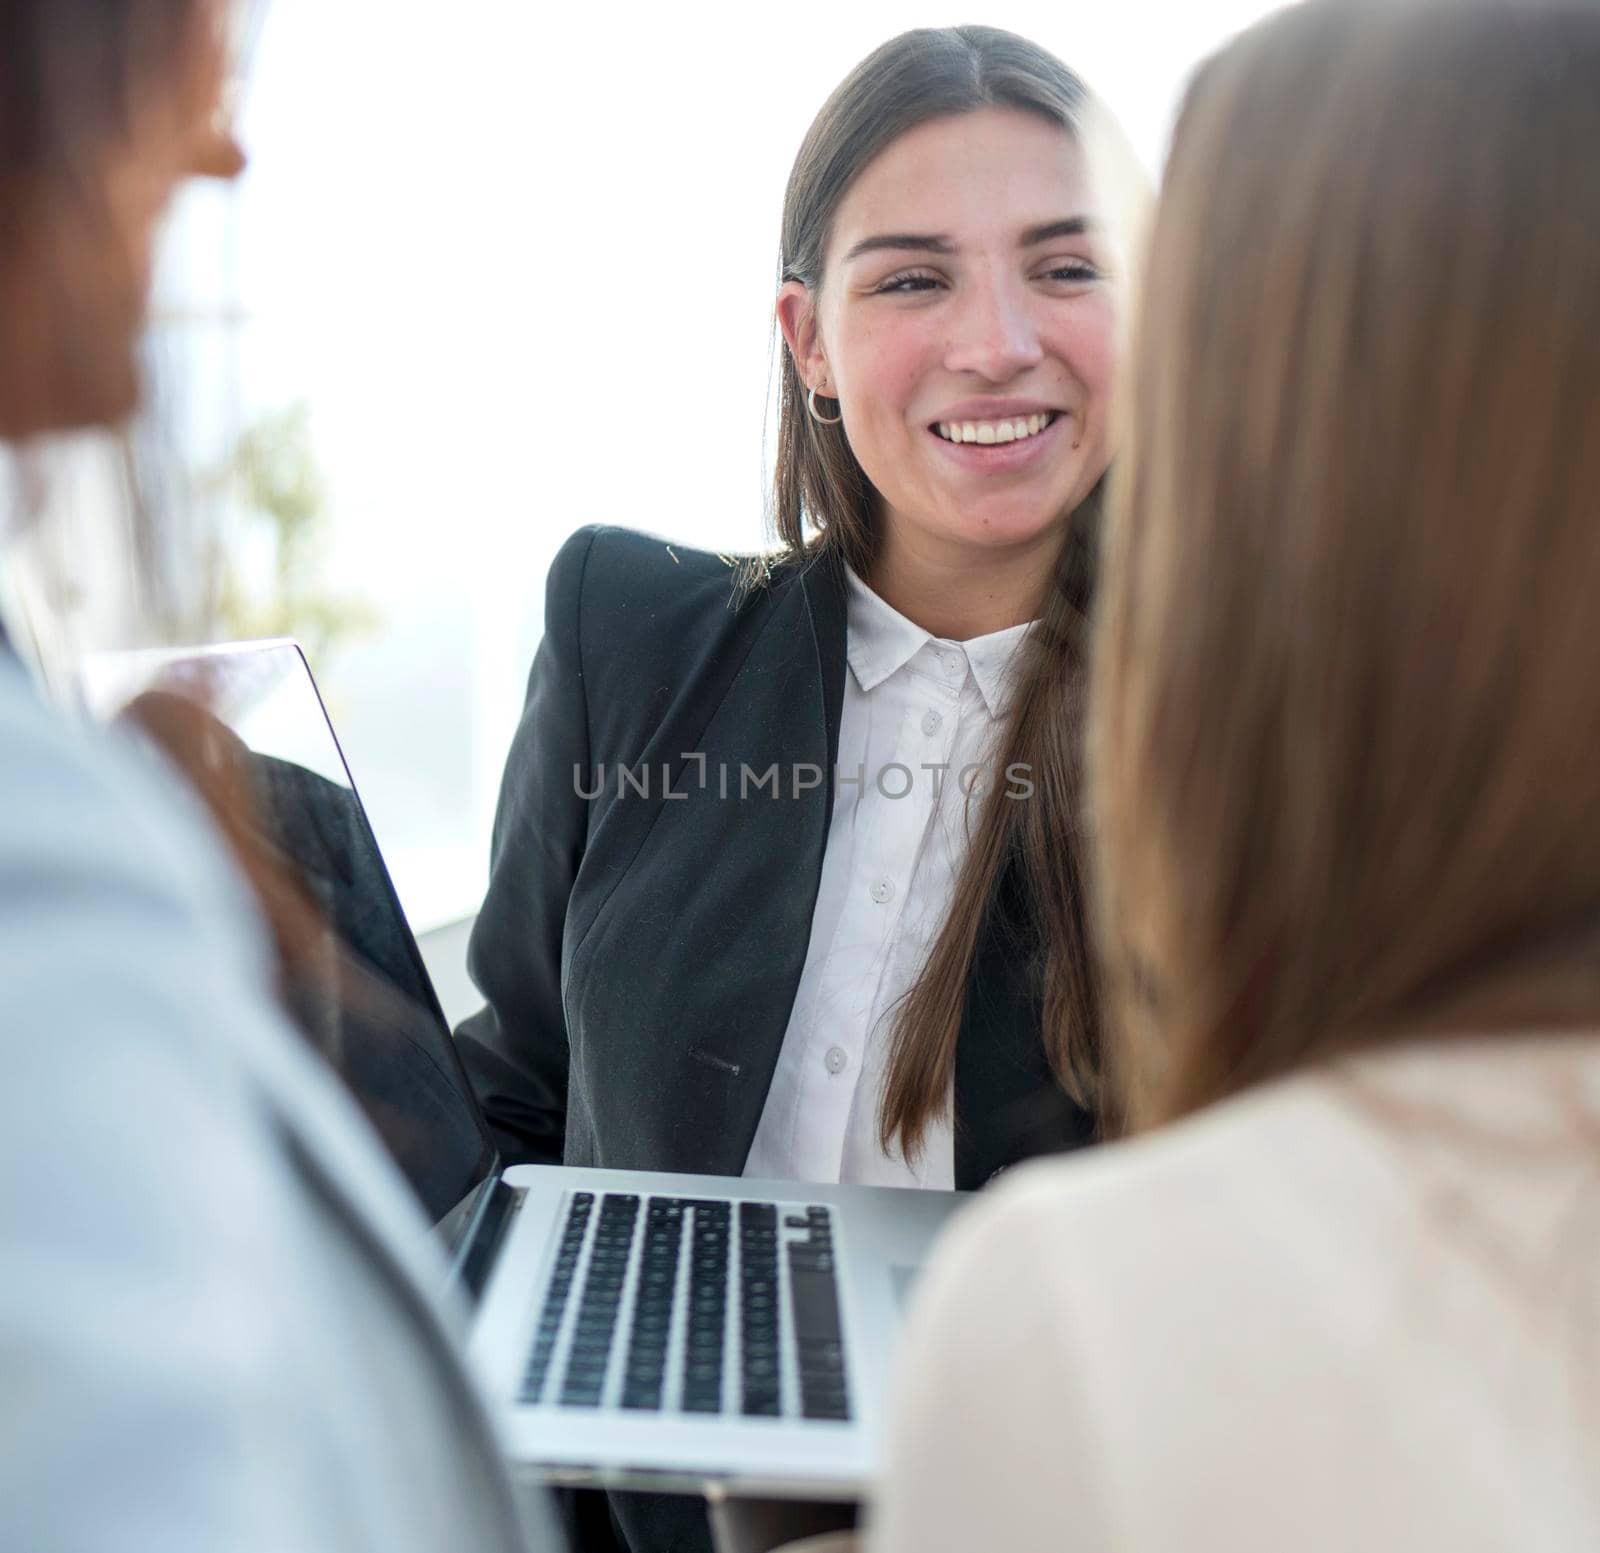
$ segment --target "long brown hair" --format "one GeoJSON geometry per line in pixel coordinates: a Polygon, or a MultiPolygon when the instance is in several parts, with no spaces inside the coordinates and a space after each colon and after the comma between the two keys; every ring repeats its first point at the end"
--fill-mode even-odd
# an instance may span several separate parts
{"type": "Polygon", "coordinates": [[[9,0],[0,7],[0,361],[0,437],[14,443],[16,513],[3,513],[8,529],[29,536],[8,561],[29,635],[50,679],[75,646],[60,605],[85,589],[77,543],[95,543],[109,563],[124,562],[126,591],[86,590],[117,611],[118,638],[196,640],[207,621],[200,559],[207,537],[185,531],[180,489],[159,416],[139,413],[141,378],[136,347],[148,303],[148,248],[157,212],[143,206],[189,175],[232,176],[242,160],[224,113],[212,113],[228,69],[243,62],[239,47],[259,17],[263,0],[9,0]],[[110,433],[102,445],[75,449],[70,466],[103,467],[125,527],[102,516],[92,539],[78,533],[80,514],[57,513],[56,471],[63,461],[48,436],[71,429],[110,433]]]}
{"type": "Polygon", "coordinates": [[[1573,0],[1313,0],[1255,29],[1203,69],[1182,112],[1152,241],[1134,354],[1125,472],[1108,516],[1104,589],[1092,689],[1090,783],[1121,1088],[1139,1122],[1161,1121],[1339,1052],[1419,1034],[1591,1025],[1600,1017],[1600,674],[1594,658],[1600,543],[1600,9],[1573,0]]]}
{"type": "MultiPolygon", "coordinates": [[[[8,0],[0,5],[0,361],[0,437],[20,438],[77,427],[60,415],[95,416],[113,383],[129,368],[127,328],[142,311],[142,295],[131,298],[102,277],[107,270],[129,286],[142,281],[120,246],[127,240],[113,211],[107,168],[115,153],[134,150],[138,105],[152,97],[167,100],[187,85],[202,29],[224,14],[212,0],[8,0]]],[[[241,747],[206,711],[202,686],[190,700],[171,694],[143,694],[123,714],[169,755],[205,805],[260,903],[277,950],[281,988],[327,979],[326,930],[295,869],[263,843],[241,747]]],[[[135,500],[130,507],[132,555],[157,634],[169,635],[177,624],[185,534],[172,532],[170,510],[135,500]]],[[[259,3],[237,12],[244,21],[259,21],[259,3]]]]}
{"type": "Polygon", "coordinates": [[[99,413],[125,415],[132,405],[126,351],[129,318],[142,310],[142,279],[123,248],[129,237],[118,217],[107,165],[130,141],[141,104],[169,99],[186,80],[201,25],[212,12],[205,0],[55,0],[0,5],[0,315],[8,361],[27,359],[29,371],[8,370],[0,387],[0,427],[8,438],[61,430],[63,411],[85,426],[99,413]]]}
{"type": "MultiPolygon", "coordinates": [[[[1089,952],[1077,844],[1079,730],[1084,628],[1092,582],[1098,489],[1076,510],[1037,628],[1029,635],[996,769],[1029,767],[1034,790],[1028,801],[1013,800],[998,781],[980,806],[947,916],[915,986],[898,1009],[880,1116],[884,1147],[897,1138],[908,1157],[918,1153],[927,1125],[946,1111],[978,937],[1008,869],[1016,868],[1020,902],[1019,949],[1037,961],[1046,1052],[1062,1088],[1086,1108],[1096,1105],[1100,1074],[1098,1005],[1089,952]]],[[[780,279],[820,289],[828,238],[840,203],[867,164],[897,138],[923,123],[997,106],[1016,108],[1057,124],[1083,144],[1095,107],[1082,81],[1047,50],[995,28],[967,26],[903,33],[863,60],[828,99],[804,139],[789,179],[783,211],[780,279]]],[[[775,527],[790,553],[832,554],[869,577],[878,542],[878,499],[840,426],[823,426],[806,413],[806,389],[792,355],[781,355],[775,479],[775,527]]]]}

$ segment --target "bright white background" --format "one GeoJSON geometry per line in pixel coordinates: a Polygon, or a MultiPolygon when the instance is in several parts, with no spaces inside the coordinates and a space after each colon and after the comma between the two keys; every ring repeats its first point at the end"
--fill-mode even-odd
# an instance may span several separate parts
{"type": "Polygon", "coordinates": [[[194,401],[184,421],[200,464],[251,414],[305,399],[331,494],[328,587],[358,593],[382,615],[381,628],[324,667],[336,720],[415,924],[425,928],[474,909],[483,884],[494,792],[541,622],[543,573],[563,537],[588,521],[639,525],[694,545],[730,550],[762,544],[777,232],[783,183],[806,126],[834,84],[871,48],[906,27],[975,19],[1020,31],[1058,53],[1105,96],[1153,173],[1187,72],[1232,32],[1272,8],[1255,0],[1218,0],[1208,5],[1014,3],[962,16],[895,0],[708,8],[481,0],[271,0],[252,69],[242,123],[253,166],[232,196],[186,195],[174,224],[160,293],[194,401]]]}

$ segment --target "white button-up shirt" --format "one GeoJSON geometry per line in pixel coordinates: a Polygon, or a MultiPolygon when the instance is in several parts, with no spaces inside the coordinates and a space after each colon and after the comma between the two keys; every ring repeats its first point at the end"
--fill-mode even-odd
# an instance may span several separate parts
{"type": "Polygon", "coordinates": [[[950,1111],[927,1131],[923,1152],[914,1162],[879,1146],[878,1116],[896,1009],[915,981],[948,911],[967,846],[969,817],[975,821],[984,793],[1007,777],[992,764],[1025,624],[963,642],[938,639],[898,613],[852,574],[848,578],[848,664],[841,721],[835,799],[805,964],[772,1083],[744,1171],[752,1177],[949,1189],[955,1182],[950,1111]]]}

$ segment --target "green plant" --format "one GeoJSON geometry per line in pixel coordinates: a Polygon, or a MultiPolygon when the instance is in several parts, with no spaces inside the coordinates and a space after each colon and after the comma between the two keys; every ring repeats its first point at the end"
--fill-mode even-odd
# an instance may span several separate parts
{"type": "Polygon", "coordinates": [[[345,643],[376,630],[381,618],[367,599],[330,589],[325,580],[328,528],[327,483],[316,457],[308,405],[300,402],[263,415],[241,434],[226,465],[225,481],[234,510],[217,575],[217,614],[223,630],[235,640],[286,635],[298,638],[320,671],[345,643]]]}

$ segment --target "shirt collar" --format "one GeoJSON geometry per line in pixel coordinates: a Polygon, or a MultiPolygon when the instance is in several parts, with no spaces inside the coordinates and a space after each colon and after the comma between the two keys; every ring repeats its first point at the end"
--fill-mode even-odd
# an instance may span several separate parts
{"type": "Polygon", "coordinates": [[[1031,621],[959,643],[935,637],[894,609],[847,567],[847,659],[863,692],[869,693],[906,665],[931,643],[942,651],[963,653],[991,717],[1001,716],[1014,686],[1018,648],[1033,626],[1031,621]]]}
{"type": "Polygon", "coordinates": [[[963,644],[973,674],[991,716],[998,717],[1004,713],[1016,681],[1022,644],[1032,630],[1034,622],[1024,623],[972,639],[963,644]]]}

